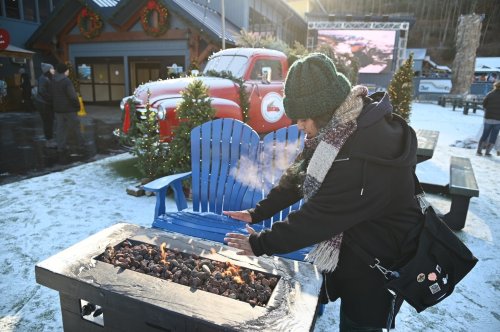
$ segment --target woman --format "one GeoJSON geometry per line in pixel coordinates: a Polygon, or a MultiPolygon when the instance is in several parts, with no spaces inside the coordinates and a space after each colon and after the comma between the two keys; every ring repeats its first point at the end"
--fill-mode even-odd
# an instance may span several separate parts
{"type": "Polygon", "coordinates": [[[478,144],[477,155],[482,156],[482,151],[485,147],[485,156],[491,156],[491,151],[494,146],[498,136],[500,129],[500,81],[494,82],[494,88],[491,92],[487,94],[483,101],[484,115],[484,127],[482,135],[478,144]]]}
{"type": "Polygon", "coordinates": [[[323,303],[341,298],[340,331],[380,331],[388,325],[394,327],[394,319],[401,303],[393,304],[393,296],[383,287],[384,277],[380,272],[371,268],[353,251],[347,242],[353,242],[381,261],[383,266],[391,266],[415,250],[415,243],[406,236],[422,219],[422,214],[414,197],[414,172],[417,142],[415,133],[402,118],[391,114],[392,108],[387,93],[378,93],[368,97],[366,86],[352,86],[345,76],[337,72],[334,63],[323,54],[315,53],[293,63],[285,82],[284,106],[287,116],[297,121],[298,126],[307,133],[304,150],[281,178],[279,184],[253,209],[245,211],[225,211],[227,216],[250,223],[257,223],[303,198],[304,202],[301,208],[267,230],[257,233],[248,225],[249,235],[230,233],[225,239],[229,246],[240,249],[239,254],[259,256],[290,252],[316,244],[306,259],[317,265],[324,277],[322,296],[323,303]]]}

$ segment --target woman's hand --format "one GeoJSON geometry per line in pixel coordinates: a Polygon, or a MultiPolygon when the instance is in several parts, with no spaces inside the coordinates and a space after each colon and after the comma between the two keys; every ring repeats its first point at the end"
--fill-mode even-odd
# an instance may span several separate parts
{"type": "Polygon", "coordinates": [[[252,221],[250,213],[246,210],[243,210],[239,211],[223,211],[223,214],[234,219],[249,223],[252,221]]]}
{"type": "MultiPolygon", "coordinates": [[[[247,235],[236,233],[227,233],[224,239],[228,246],[241,250],[236,253],[240,255],[254,256],[249,240],[249,236],[247,235]]],[[[255,233],[255,230],[248,225],[246,225],[246,229],[249,234],[255,233]]]]}

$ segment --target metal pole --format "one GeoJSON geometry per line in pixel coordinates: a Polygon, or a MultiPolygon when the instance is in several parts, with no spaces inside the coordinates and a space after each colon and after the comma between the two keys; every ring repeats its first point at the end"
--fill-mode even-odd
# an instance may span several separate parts
{"type": "Polygon", "coordinates": [[[224,51],[225,47],[225,11],[224,0],[221,0],[221,10],[222,28],[222,48],[224,51]]]}

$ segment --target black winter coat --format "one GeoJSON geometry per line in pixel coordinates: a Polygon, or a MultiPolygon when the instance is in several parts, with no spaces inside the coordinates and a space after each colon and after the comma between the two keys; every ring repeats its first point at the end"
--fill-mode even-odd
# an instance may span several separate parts
{"type": "Polygon", "coordinates": [[[484,118],[487,119],[491,119],[500,120],[500,89],[496,89],[488,93],[483,101],[483,106],[485,110],[484,118]]]}
{"type": "Polygon", "coordinates": [[[52,97],[51,82],[50,74],[43,74],[38,78],[38,82],[37,95],[35,98],[36,102],[41,103],[46,105],[51,104],[52,97]]]}
{"type": "Polygon", "coordinates": [[[78,98],[76,92],[72,83],[70,79],[65,75],[57,72],[54,76],[51,87],[52,105],[54,112],[59,113],[66,113],[77,112],[80,110],[80,106],[78,98]]]}
{"type": "MultiPolygon", "coordinates": [[[[373,256],[379,258],[383,266],[390,267],[402,257],[414,252],[417,243],[407,238],[408,233],[422,221],[422,215],[414,196],[415,191],[413,174],[416,163],[417,138],[414,131],[401,117],[391,115],[392,108],[387,94],[378,93],[366,99],[364,108],[358,120],[358,128],[343,146],[317,193],[283,221],[275,223],[271,229],[250,236],[250,242],[253,252],[257,255],[291,252],[326,240],[344,231],[344,236],[338,265],[334,272],[326,275],[323,290],[331,301],[341,298],[343,309],[347,317],[361,325],[385,328],[392,297],[383,286],[384,278],[381,273],[369,267],[346,243],[346,239],[350,239],[373,256]]],[[[300,190],[278,187],[272,189],[268,196],[257,204],[256,208],[250,210],[253,223],[261,221],[302,198],[300,190]]]]}

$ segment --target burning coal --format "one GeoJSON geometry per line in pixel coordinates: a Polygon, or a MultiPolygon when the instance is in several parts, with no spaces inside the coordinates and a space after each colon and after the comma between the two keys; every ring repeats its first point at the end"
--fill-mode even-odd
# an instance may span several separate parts
{"type": "Polygon", "coordinates": [[[166,243],[162,243],[159,247],[136,241],[126,240],[114,247],[110,246],[96,259],[116,266],[170,281],[234,299],[249,303],[253,306],[257,305],[262,306],[266,305],[279,279],[278,276],[238,266],[228,261],[222,262],[204,258],[194,254],[182,253],[174,250],[168,249],[166,243]]]}

